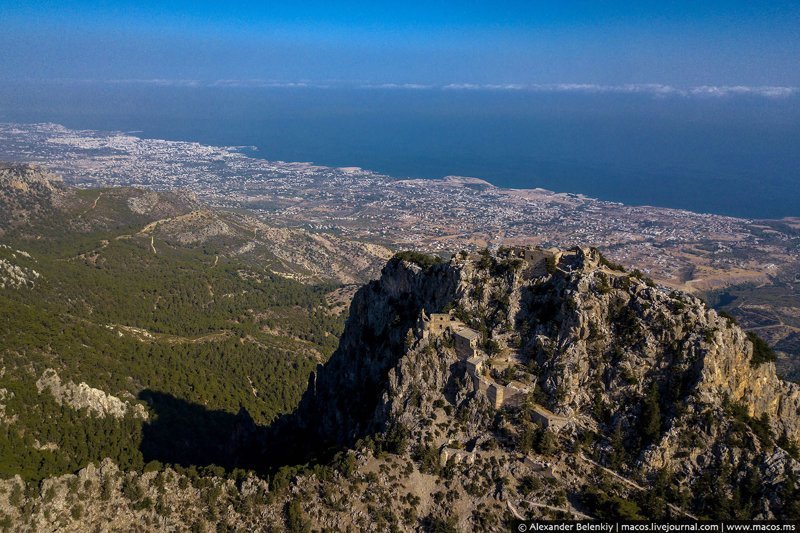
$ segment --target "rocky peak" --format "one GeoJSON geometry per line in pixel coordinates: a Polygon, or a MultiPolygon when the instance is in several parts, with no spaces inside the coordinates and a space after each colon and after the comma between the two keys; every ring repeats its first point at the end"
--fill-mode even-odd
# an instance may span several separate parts
{"type": "Polygon", "coordinates": [[[460,271],[449,264],[437,264],[426,267],[395,257],[383,268],[380,280],[370,282],[359,290],[353,298],[348,321],[338,349],[326,365],[320,365],[310,381],[298,411],[298,419],[303,427],[317,434],[324,442],[335,445],[349,444],[371,432],[385,429],[386,418],[376,410],[389,384],[389,371],[396,367],[408,350],[408,337],[421,311],[439,311],[456,298],[460,282],[460,271]]]}
{"type": "Polygon", "coordinates": [[[63,183],[59,177],[36,165],[4,163],[0,162],[0,209],[5,215],[0,222],[0,234],[5,231],[24,222],[50,208],[57,202],[63,189],[63,183]]]}
{"type": "MultiPolygon", "coordinates": [[[[338,351],[313,374],[297,415],[298,423],[318,441],[333,446],[350,445],[359,438],[400,428],[413,434],[425,427],[425,420],[440,420],[442,405],[459,414],[461,438],[471,446],[495,432],[491,412],[526,409],[531,419],[573,435],[589,432],[598,436],[599,456],[612,457],[620,446],[629,454],[629,468],[644,473],[670,468],[690,482],[724,457],[738,468],[747,469],[755,461],[764,472],[781,470],[775,464],[800,467],[775,441],[787,445],[800,439],[800,387],[778,379],[773,362],[755,358],[753,341],[736,324],[709,308],[696,297],[659,286],[639,271],[627,272],[590,247],[568,250],[518,248],[457,254],[447,263],[409,252],[397,256],[384,267],[381,278],[357,291],[338,351]]],[[[437,446],[448,447],[448,440],[433,439],[437,446]]]]}
{"type": "Polygon", "coordinates": [[[27,191],[33,188],[39,187],[51,190],[51,191],[62,184],[62,179],[58,176],[45,170],[44,168],[34,164],[24,163],[19,164],[0,162],[0,186],[6,187],[7,186],[23,191],[27,191]]]}

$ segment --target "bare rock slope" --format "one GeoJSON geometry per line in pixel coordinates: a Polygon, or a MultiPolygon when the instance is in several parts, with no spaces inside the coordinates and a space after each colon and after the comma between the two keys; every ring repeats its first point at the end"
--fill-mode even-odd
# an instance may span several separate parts
{"type": "MultiPolygon", "coordinates": [[[[695,297],[661,287],[636,271],[629,273],[604,259],[597,250],[505,250],[497,254],[461,254],[444,264],[413,257],[389,261],[381,278],[357,292],[339,350],[313,375],[297,416],[299,425],[315,437],[311,440],[333,446],[351,445],[378,434],[391,441],[399,435],[409,436],[412,449],[433,448],[446,455],[473,459],[487,442],[495,441],[508,453],[525,453],[530,447],[523,429],[531,424],[557,432],[560,446],[647,487],[660,476],[668,475],[683,514],[713,515],[714,498],[727,498],[727,504],[749,498],[748,516],[781,516],[788,504],[785,483],[800,472],[796,444],[800,438],[800,386],[779,380],[769,353],[728,318],[719,315],[695,297]],[[719,484],[720,496],[705,493],[710,478],[719,484]],[[746,482],[758,488],[743,496],[737,487],[746,482]],[[478,339],[465,352],[458,347],[468,338],[478,339]]],[[[561,455],[566,490],[580,492],[574,481],[588,476],[561,455]]]]}

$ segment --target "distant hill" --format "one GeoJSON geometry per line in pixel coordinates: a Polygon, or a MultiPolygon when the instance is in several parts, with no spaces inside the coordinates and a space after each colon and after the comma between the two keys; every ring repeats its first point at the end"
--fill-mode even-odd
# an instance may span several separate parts
{"type": "Polygon", "coordinates": [[[389,250],[379,245],[337,238],[331,235],[269,225],[245,213],[208,208],[192,194],[180,191],[156,192],[133,188],[78,189],[66,187],[57,176],[33,165],[0,163],[0,207],[9,215],[0,222],[0,235],[17,227],[20,235],[52,234],[54,230],[68,229],[78,233],[130,229],[132,238],[154,238],[179,247],[210,250],[291,278],[306,282],[332,281],[343,283],[360,283],[376,275],[380,267],[392,254],[389,250]]]}

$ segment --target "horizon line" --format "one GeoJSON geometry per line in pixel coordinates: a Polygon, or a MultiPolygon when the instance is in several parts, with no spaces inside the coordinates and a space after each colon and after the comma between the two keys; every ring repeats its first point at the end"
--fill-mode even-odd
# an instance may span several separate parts
{"type": "Polygon", "coordinates": [[[263,88],[286,89],[351,89],[376,90],[505,92],[609,94],[639,94],[660,97],[674,96],[681,97],[706,97],[755,96],[769,98],[784,98],[800,94],[800,86],[729,84],[716,85],[710,84],[684,86],[656,83],[599,84],[595,83],[448,83],[440,84],[418,83],[397,83],[393,82],[379,83],[337,80],[324,81],[265,79],[218,79],[208,80],[175,78],[85,79],[59,78],[41,79],[13,79],[0,82],[97,84],[120,85],[147,85],[169,87],[204,88],[263,88]]]}

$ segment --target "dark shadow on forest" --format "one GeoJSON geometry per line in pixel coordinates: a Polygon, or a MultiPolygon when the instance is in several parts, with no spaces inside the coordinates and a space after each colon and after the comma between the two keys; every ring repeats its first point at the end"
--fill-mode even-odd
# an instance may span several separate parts
{"type": "Polygon", "coordinates": [[[258,454],[254,452],[257,436],[263,429],[256,426],[247,412],[243,409],[236,415],[224,411],[208,409],[204,406],[186,401],[166,393],[150,390],[144,390],[138,396],[150,406],[151,419],[143,424],[141,450],[145,462],[153,461],[184,466],[220,466],[229,470],[236,467],[258,468],[258,454]]]}

